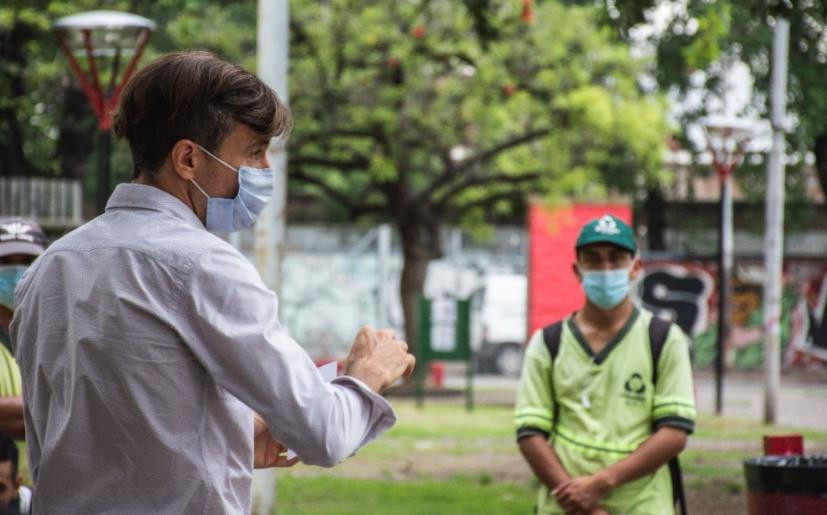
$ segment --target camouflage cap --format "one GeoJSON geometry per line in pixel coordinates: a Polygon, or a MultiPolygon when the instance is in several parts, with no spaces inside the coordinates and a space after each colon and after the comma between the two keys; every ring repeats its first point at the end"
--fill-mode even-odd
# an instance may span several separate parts
{"type": "Polygon", "coordinates": [[[628,250],[634,254],[638,251],[634,232],[630,226],[612,214],[607,214],[600,218],[590,221],[582,228],[576,243],[576,248],[578,249],[584,246],[596,243],[608,243],[613,244],[628,250]]]}

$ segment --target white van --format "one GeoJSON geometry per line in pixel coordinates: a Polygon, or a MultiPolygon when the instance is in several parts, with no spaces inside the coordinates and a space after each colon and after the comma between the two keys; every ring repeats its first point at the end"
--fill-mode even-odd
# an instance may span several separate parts
{"type": "Polygon", "coordinates": [[[476,355],[479,372],[491,372],[513,377],[519,376],[521,370],[527,326],[527,279],[524,274],[487,274],[483,279],[482,286],[473,297],[472,317],[474,318],[472,340],[476,355]]]}

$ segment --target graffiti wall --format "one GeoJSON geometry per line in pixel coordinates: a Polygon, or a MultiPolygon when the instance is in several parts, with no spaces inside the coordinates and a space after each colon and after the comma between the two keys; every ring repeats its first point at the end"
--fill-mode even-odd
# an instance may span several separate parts
{"type": "MultiPolygon", "coordinates": [[[[647,308],[674,321],[693,338],[693,357],[695,366],[702,367],[710,364],[715,359],[718,319],[717,267],[714,262],[694,261],[650,261],[645,264],[644,274],[638,284],[640,301],[647,308]]],[[[788,365],[827,364],[827,279],[827,262],[811,260],[789,260],[785,263],[782,305],[781,334],[784,362],[788,365]]],[[[760,262],[741,261],[736,264],[733,282],[731,332],[726,345],[726,362],[728,367],[743,369],[760,368],[763,363],[763,314],[762,310],[764,270],[760,262]]]]}

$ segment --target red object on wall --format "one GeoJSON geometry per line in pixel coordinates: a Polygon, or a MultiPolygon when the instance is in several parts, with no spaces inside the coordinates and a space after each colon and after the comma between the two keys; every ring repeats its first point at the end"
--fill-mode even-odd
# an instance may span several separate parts
{"type": "Polygon", "coordinates": [[[614,203],[604,204],[571,204],[550,210],[539,204],[532,204],[529,208],[528,307],[528,335],[532,334],[535,330],[567,316],[582,306],[584,301],[584,295],[572,269],[575,259],[574,245],[583,225],[608,213],[614,215],[631,225],[632,211],[630,204],[614,203]]]}

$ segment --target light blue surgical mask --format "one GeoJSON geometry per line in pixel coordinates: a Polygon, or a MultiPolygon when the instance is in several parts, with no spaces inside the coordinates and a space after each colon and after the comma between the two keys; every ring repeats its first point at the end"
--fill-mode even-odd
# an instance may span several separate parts
{"type": "Polygon", "coordinates": [[[619,305],[626,297],[630,290],[630,269],[624,267],[623,269],[592,271],[581,271],[582,279],[582,286],[585,293],[589,300],[595,305],[604,310],[609,310],[619,305]]]}
{"type": "Polygon", "coordinates": [[[206,224],[207,230],[214,232],[234,232],[251,227],[273,195],[274,187],[274,171],[270,168],[257,168],[242,166],[237,169],[211,153],[199,145],[204,152],[228,168],[237,173],[239,184],[238,193],[235,198],[229,199],[217,197],[211,197],[192,179],[193,183],[207,199],[206,224]]]}
{"type": "Polygon", "coordinates": [[[14,310],[14,291],[16,286],[29,266],[23,265],[0,265],[0,305],[4,306],[11,310],[14,310]]]}

